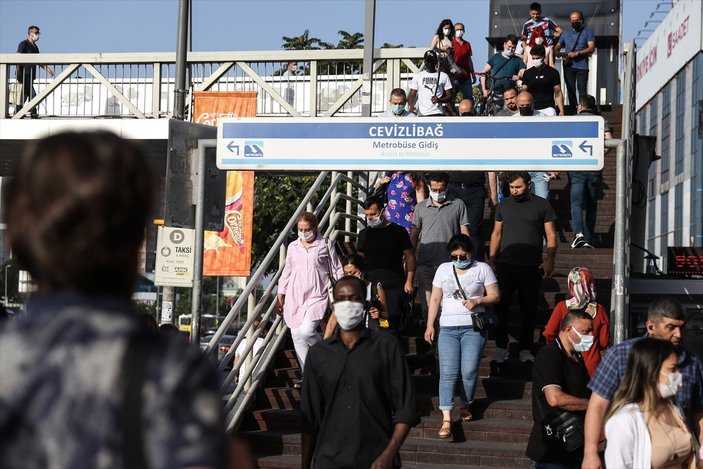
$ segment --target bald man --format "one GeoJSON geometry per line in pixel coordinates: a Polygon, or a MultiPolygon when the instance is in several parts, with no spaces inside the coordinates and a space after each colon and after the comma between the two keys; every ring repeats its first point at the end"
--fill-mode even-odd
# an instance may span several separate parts
{"type": "Polygon", "coordinates": [[[459,116],[475,116],[474,109],[474,102],[468,99],[463,99],[460,103],[458,108],[459,112],[459,116]]]}

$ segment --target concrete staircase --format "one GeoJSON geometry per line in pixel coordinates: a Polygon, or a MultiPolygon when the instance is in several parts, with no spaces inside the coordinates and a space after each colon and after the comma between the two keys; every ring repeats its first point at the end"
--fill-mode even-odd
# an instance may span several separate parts
{"type": "MultiPolygon", "coordinates": [[[[490,339],[481,360],[474,412],[474,420],[466,423],[455,421],[452,428],[453,438],[439,441],[436,436],[441,423],[441,413],[438,409],[438,383],[434,353],[421,337],[422,332],[416,327],[402,338],[407,351],[407,360],[414,376],[417,398],[417,408],[422,417],[421,423],[412,430],[400,452],[404,468],[448,468],[487,467],[511,469],[531,467],[531,461],[525,457],[525,449],[532,426],[531,398],[532,394],[531,365],[517,361],[517,343],[511,343],[511,358],[500,365],[488,362],[496,345],[490,339]]],[[[535,340],[541,341],[541,328],[546,322],[555,304],[566,298],[566,275],[574,266],[588,266],[598,279],[599,300],[609,311],[612,268],[615,185],[614,150],[605,159],[603,196],[600,202],[594,242],[598,249],[570,249],[573,233],[571,225],[568,179],[566,175],[551,183],[550,198],[557,213],[559,245],[554,277],[543,281],[535,340]]],[[[299,391],[292,389],[292,383],[301,376],[292,346],[285,349],[281,350],[263,388],[259,390],[255,404],[240,426],[241,437],[248,441],[260,468],[300,468],[299,391]]],[[[614,128],[615,137],[620,136],[621,108],[617,107],[604,115],[614,128]]],[[[491,224],[487,219],[485,239],[489,239],[491,224]]],[[[510,326],[517,335],[518,322],[510,326]]]]}

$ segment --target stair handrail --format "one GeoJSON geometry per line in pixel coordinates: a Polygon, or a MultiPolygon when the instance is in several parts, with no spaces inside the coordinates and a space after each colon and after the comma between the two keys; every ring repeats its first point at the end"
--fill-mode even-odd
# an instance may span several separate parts
{"type": "Polygon", "coordinates": [[[313,211],[319,217],[324,210],[325,214],[319,222],[319,231],[334,242],[340,234],[355,239],[358,233],[337,229],[336,225],[339,220],[349,220],[364,221],[356,213],[362,201],[357,198],[350,197],[338,190],[338,184],[346,184],[348,194],[353,188],[359,191],[360,197],[367,194],[369,190],[353,179],[353,173],[321,172],[299,204],[286,225],[259,266],[249,279],[236,302],[232,306],[203,352],[209,356],[217,349],[217,345],[246,302],[248,303],[247,319],[239,331],[229,350],[218,364],[218,372],[222,373],[228,364],[232,362],[237,349],[246,337],[247,343],[240,355],[240,360],[228,373],[221,385],[220,390],[226,399],[225,406],[227,429],[236,428],[262,382],[271,363],[283,342],[288,329],[281,317],[275,314],[275,296],[273,291],[276,287],[285,263],[288,235],[293,228],[300,214],[306,210],[310,210],[316,193],[328,178],[331,184],[313,211]],[[270,281],[260,298],[256,299],[256,287],[264,277],[275,259],[278,254],[279,268],[271,277],[270,281]],[[269,321],[273,324],[265,337],[261,348],[256,354],[252,353],[256,339],[269,321]],[[232,392],[228,394],[243,363],[247,363],[245,372],[232,392]],[[337,211],[337,204],[342,200],[346,201],[346,211],[337,211]],[[258,327],[254,327],[254,323],[257,319],[261,319],[258,327]]]}

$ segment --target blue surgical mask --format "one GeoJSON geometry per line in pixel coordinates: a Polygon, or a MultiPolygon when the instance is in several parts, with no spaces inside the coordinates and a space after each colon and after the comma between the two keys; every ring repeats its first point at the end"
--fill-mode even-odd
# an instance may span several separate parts
{"type": "Polygon", "coordinates": [[[512,50],[504,50],[503,53],[504,56],[509,58],[513,57],[515,52],[512,50]]]}
{"type": "Polygon", "coordinates": [[[405,110],[405,104],[392,104],[391,107],[392,112],[396,115],[402,115],[405,110]]]}
{"type": "Polygon", "coordinates": [[[445,201],[447,196],[446,191],[444,192],[437,192],[430,190],[429,193],[431,199],[439,203],[443,203],[445,201]]]}
{"type": "Polygon", "coordinates": [[[459,261],[452,261],[453,266],[459,269],[466,269],[471,265],[472,261],[472,259],[465,259],[467,260],[459,261]]]}

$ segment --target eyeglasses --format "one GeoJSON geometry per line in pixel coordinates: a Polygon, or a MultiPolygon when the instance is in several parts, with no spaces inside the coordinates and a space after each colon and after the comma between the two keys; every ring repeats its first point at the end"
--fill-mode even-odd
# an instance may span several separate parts
{"type": "Polygon", "coordinates": [[[464,261],[469,259],[468,255],[450,255],[450,259],[453,261],[464,261]]]}

